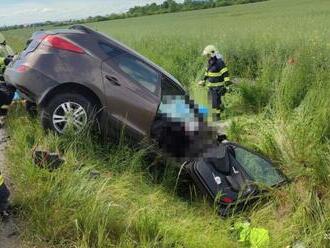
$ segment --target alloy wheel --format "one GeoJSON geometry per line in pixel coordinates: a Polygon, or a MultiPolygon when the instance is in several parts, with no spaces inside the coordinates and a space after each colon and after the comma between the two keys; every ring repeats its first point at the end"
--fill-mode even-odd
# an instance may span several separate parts
{"type": "Polygon", "coordinates": [[[62,134],[69,128],[73,128],[74,132],[79,132],[83,130],[87,123],[87,113],[85,109],[79,104],[75,102],[64,102],[57,107],[53,113],[52,117],[52,121],[56,131],[62,134]]]}

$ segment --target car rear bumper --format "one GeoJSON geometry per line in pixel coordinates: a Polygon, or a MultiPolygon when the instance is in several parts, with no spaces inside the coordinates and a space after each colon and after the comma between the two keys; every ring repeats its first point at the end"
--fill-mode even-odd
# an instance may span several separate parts
{"type": "Polygon", "coordinates": [[[5,75],[5,81],[13,86],[18,89],[24,98],[30,101],[34,102],[38,104],[42,101],[43,96],[53,88],[57,86],[58,83],[37,70],[27,66],[23,72],[17,70],[23,63],[20,61],[14,61],[10,66],[6,68],[5,75]]]}

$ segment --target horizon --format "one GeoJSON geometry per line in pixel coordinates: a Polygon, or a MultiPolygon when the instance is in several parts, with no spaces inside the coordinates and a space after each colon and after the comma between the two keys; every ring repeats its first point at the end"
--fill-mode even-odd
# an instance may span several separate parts
{"type": "MultiPolygon", "coordinates": [[[[71,19],[75,20],[101,15],[99,16],[109,15],[114,13],[118,14],[123,13],[135,6],[142,6],[148,4],[155,3],[159,4],[164,2],[166,0],[126,0],[124,4],[121,0],[96,0],[82,3],[78,0],[57,0],[56,2],[48,0],[34,0],[30,1],[16,0],[3,0],[1,4],[0,13],[0,18],[1,20],[0,27],[19,25],[27,25],[49,21],[66,21],[71,19]]],[[[183,0],[175,0],[179,3],[183,2],[183,0]]]]}

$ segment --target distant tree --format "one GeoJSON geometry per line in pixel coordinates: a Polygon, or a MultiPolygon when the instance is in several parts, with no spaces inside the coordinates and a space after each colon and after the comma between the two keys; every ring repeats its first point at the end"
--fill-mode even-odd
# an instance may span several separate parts
{"type": "MultiPolygon", "coordinates": [[[[99,22],[101,21],[119,19],[141,16],[173,12],[194,10],[199,9],[211,8],[230,5],[239,4],[243,4],[253,2],[268,1],[266,0],[186,0],[182,3],[178,3],[173,0],[166,0],[160,4],[153,3],[142,6],[136,6],[129,9],[126,13],[118,14],[114,13],[104,16],[99,15],[94,17],[90,16],[88,18],[77,20],[60,21],[56,22],[48,21],[41,23],[36,23],[26,26],[29,27],[52,25],[56,26],[69,25],[79,23],[99,22]]],[[[12,26],[6,26],[0,27],[0,31],[6,30],[13,29],[23,28],[23,25],[16,25],[12,26]]]]}

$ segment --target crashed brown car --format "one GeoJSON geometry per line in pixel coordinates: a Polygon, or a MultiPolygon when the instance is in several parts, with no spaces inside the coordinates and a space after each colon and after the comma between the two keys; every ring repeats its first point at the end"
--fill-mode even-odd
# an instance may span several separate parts
{"type": "Polygon", "coordinates": [[[16,87],[25,98],[37,104],[40,110],[42,124],[44,128],[53,130],[58,133],[63,133],[69,124],[77,130],[82,129],[89,120],[93,120],[92,109],[102,110],[110,121],[101,121],[103,125],[114,129],[124,127],[132,137],[140,138],[149,135],[160,104],[162,95],[168,94],[177,95],[185,95],[185,91],[181,84],[171,75],[144,57],[120,43],[107,36],[82,25],[75,25],[68,29],[36,32],[28,42],[26,49],[8,66],[5,75],[5,80],[16,87]]]}
{"type": "Polygon", "coordinates": [[[61,134],[68,129],[78,132],[93,123],[99,124],[100,130],[108,137],[118,137],[125,129],[125,134],[135,140],[140,140],[145,137],[150,137],[166,150],[176,157],[187,157],[189,152],[189,156],[199,153],[201,149],[205,149],[204,142],[209,143],[209,138],[212,134],[198,106],[190,100],[181,84],[172,76],[161,68],[131,49],[107,36],[81,25],[75,25],[68,29],[48,31],[41,31],[34,33],[23,52],[12,61],[7,68],[5,74],[6,82],[15,86],[24,98],[38,106],[43,127],[61,134]]]}

